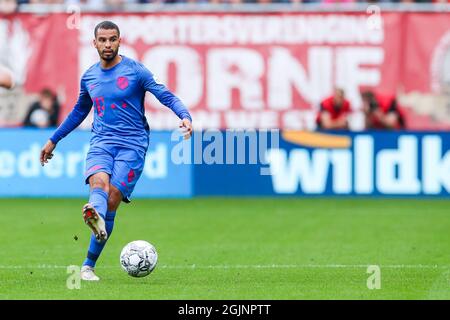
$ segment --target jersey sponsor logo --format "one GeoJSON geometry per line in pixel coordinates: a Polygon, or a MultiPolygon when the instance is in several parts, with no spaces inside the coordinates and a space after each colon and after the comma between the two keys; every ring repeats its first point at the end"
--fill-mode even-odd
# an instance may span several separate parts
{"type": "Polygon", "coordinates": [[[122,76],[117,78],[117,85],[119,89],[124,90],[129,86],[129,82],[127,77],[122,76]]]}

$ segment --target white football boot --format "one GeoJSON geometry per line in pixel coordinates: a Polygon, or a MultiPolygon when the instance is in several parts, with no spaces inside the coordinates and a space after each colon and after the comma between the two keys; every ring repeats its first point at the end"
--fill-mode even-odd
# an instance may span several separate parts
{"type": "Polygon", "coordinates": [[[83,208],[82,213],[83,211],[83,218],[85,222],[92,231],[96,238],[99,242],[108,240],[107,239],[107,234],[104,219],[99,215],[94,207],[89,203],[87,203],[83,208]]]}
{"type": "Polygon", "coordinates": [[[86,266],[82,266],[80,274],[82,280],[89,281],[98,281],[101,279],[95,274],[94,270],[95,271],[92,267],[85,265],[86,266]]]}

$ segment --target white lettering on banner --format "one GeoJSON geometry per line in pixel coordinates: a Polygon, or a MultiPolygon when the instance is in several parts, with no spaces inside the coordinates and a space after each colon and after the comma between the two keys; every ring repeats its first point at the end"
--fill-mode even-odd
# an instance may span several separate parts
{"type": "Polygon", "coordinates": [[[373,178],[374,166],[373,162],[374,156],[374,141],[372,137],[368,136],[357,136],[354,140],[354,158],[358,160],[355,163],[355,192],[359,194],[371,194],[374,190],[374,182],[373,178]]]}
{"type": "MultiPolygon", "coordinates": [[[[121,27],[121,33],[125,35],[128,43],[133,44],[140,40],[149,45],[160,44],[208,44],[237,45],[252,44],[256,45],[267,44],[344,44],[353,43],[374,45],[382,43],[384,39],[384,31],[381,18],[381,28],[374,29],[367,26],[367,18],[366,14],[356,15],[339,15],[331,14],[262,16],[258,15],[198,15],[194,14],[186,15],[166,14],[142,16],[130,15],[115,16],[114,21],[121,27]]],[[[92,39],[92,31],[97,23],[106,17],[91,15],[81,17],[82,26],[80,34],[80,38],[83,43],[90,43],[92,39]]]]}
{"type": "Polygon", "coordinates": [[[448,151],[442,156],[442,139],[438,136],[425,136],[422,141],[422,164],[423,186],[424,193],[431,194],[440,194],[443,185],[448,193],[450,191],[450,152],[448,151]]]}
{"type": "MultiPolygon", "coordinates": [[[[253,14],[160,14],[138,16],[131,14],[114,16],[122,32],[121,54],[140,60],[161,79],[162,83],[174,85],[171,89],[190,109],[215,113],[213,124],[207,123],[204,128],[252,128],[269,129],[275,127],[286,129],[316,129],[315,117],[303,115],[298,119],[299,112],[316,113],[319,101],[330,94],[335,85],[343,86],[356,114],[349,119],[351,129],[360,131],[364,126],[364,119],[360,115],[361,100],[359,94],[360,86],[379,86],[381,82],[381,68],[385,60],[383,17],[378,28],[374,29],[367,25],[367,15],[325,14],[286,14],[264,16],[253,14]],[[253,117],[251,113],[242,113],[238,117],[236,112],[246,111],[269,112],[258,120],[251,118],[242,125],[242,117],[253,117]],[[230,117],[226,115],[231,110],[236,113],[230,117]]],[[[80,75],[90,66],[98,61],[98,54],[92,47],[92,32],[97,22],[106,17],[90,15],[81,17],[80,43],[80,75]]],[[[156,115],[151,121],[153,129],[176,129],[177,121],[166,122],[166,117],[156,115]]],[[[151,94],[146,101],[152,112],[158,113],[161,106],[151,94]]]]}
{"type": "Polygon", "coordinates": [[[67,169],[66,173],[68,178],[74,178],[79,174],[77,170],[77,168],[84,165],[85,158],[85,154],[87,153],[87,149],[85,153],[73,152],[69,152],[68,151],[66,160],[67,162],[67,169]]]}
{"type": "Polygon", "coordinates": [[[276,193],[285,194],[295,193],[298,189],[300,183],[303,192],[307,194],[319,194],[325,192],[329,163],[329,152],[326,150],[315,150],[312,154],[311,159],[308,150],[296,149],[291,150],[288,158],[286,151],[281,149],[269,149],[266,154],[266,158],[270,166],[274,190],[276,193]]]}
{"type": "Polygon", "coordinates": [[[308,62],[309,78],[306,74],[306,72],[302,65],[296,58],[292,56],[289,50],[285,48],[272,48],[268,63],[269,67],[267,78],[268,78],[268,104],[272,109],[279,110],[284,110],[292,108],[293,96],[293,88],[295,88],[305,99],[313,104],[318,104],[321,99],[332,92],[332,84],[333,66],[332,49],[323,47],[312,47],[308,52],[308,62]]]}
{"type": "Polygon", "coordinates": [[[194,120],[195,118],[195,127],[200,130],[201,129],[215,129],[220,128],[221,117],[220,113],[216,112],[199,111],[195,111],[191,113],[193,118],[194,120]]]}
{"type": "Polygon", "coordinates": [[[18,159],[18,171],[19,175],[26,178],[39,176],[40,172],[40,164],[38,161],[41,148],[38,144],[33,144],[30,149],[19,154],[18,159]]]}
{"type": "Polygon", "coordinates": [[[235,89],[239,90],[240,96],[240,105],[246,109],[262,109],[264,105],[263,100],[263,92],[261,80],[264,70],[264,62],[262,57],[257,51],[249,49],[231,48],[233,49],[211,49],[208,54],[208,102],[209,108],[215,110],[224,110],[232,108],[232,90],[235,89]]]}
{"type": "Polygon", "coordinates": [[[265,128],[277,128],[279,114],[273,111],[260,112],[230,111],[225,114],[225,123],[229,124],[228,128],[241,129],[251,129],[264,127],[265,128]]]}
{"type": "Polygon", "coordinates": [[[296,110],[290,111],[283,113],[282,118],[282,127],[288,130],[304,130],[311,131],[315,129],[316,112],[315,108],[312,110],[306,110],[300,111],[296,110]]]}
{"type": "MultiPolygon", "coordinates": [[[[278,122],[281,116],[281,121],[285,123],[284,127],[291,130],[313,130],[316,116],[315,111],[308,110],[300,111],[288,111],[282,114],[272,111],[251,112],[249,111],[229,111],[223,114],[219,112],[211,112],[200,110],[196,111],[194,109],[191,113],[192,118],[195,119],[195,128],[199,130],[215,129],[216,130],[220,128],[221,120],[223,118],[227,128],[232,129],[252,129],[260,127],[269,128],[278,128],[278,122]]],[[[149,122],[151,130],[169,130],[173,129],[173,123],[178,124],[178,118],[170,110],[163,109],[155,111],[147,111],[146,116],[149,122]]]]}
{"type": "MultiPolygon", "coordinates": [[[[196,50],[188,47],[175,46],[171,47],[161,46],[148,51],[144,56],[142,61],[159,79],[163,84],[167,84],[169,80],[168,77],[169,73],[168,70],[171,63],[176,69],[176,86],[175,90],[179,96],[183,98],[183,102],[191,108],[199,103],[203,92],[203,82],[200,57],[196,50]]],[[[159,104],[155,98],[153,104],[159,104]]]]}
{"type": "Polygon", "coordinates": [[[376,191],[385,194],[412,195],[422,193],[431,195],[441,193],[443,186],[446,192],[450,192],[450,149],[442,156],[442,137],[426,135],[422,140],[422,152],[418,151],[419,139],[413,135],[405,135],[398,138],[398,148],[384,149],[374,152],[374,137],[367,135],[358,135],[353,140],[353,150],[345,149],[314,149],[310,151],[299,148],[291,150],[288,157],[287,151],[282,149],[268,149],[267,158],[271,172],[274,191],[280,194],[295,194],[299,189],[306,194],[315,194],[325,192],[328,182],[331,186],[331,192],[337,194],[347,194],[353,192],[357,194],[370,194],[376,191]],[[419,174],[418,161],[421,156],[422,160],[421,176],[419,174]],[[329,166],[332,170],[331,181],[327,180],[329,166]],[[352,184],[352,172],[354,172],[354,184],[352,184]]]}
{"type": "Polygon", "coordinates": [[[338,194],[346,194],[351,192],[352,188],[352,176],[351,155],[348,151],[344,150],[336,150],[330,154],[330,161],[333,168],[332,172],[333,174],[332,178],[333,186],[333,190],[338,194]]]}
{"type": "Polygon", "coordinates": [[[382,193],[389,194],[393,194],[397,193],[404,194],[415,194],[419,193],[421,189],[420,182],[418,179],[418,153],[417,138],[413,136],[401,136],[398,140],[398,149],[389,149],[381,150],[376,157],[377,185],[378,190],[382,193]]]}
{"type": "MultiPolygon", "coordinates": [[[[80,151],[71,151],[67,152],[57,151],[54,152],[54,156],[43,168],[39,162],[39,158],[41,147],[38,143],[33,143],[26,149],[17,153],[7,150],[0,150],[0,179],[6,179],[15,177],[26,178],[37,178],[44,176],[51,179],[64,178],[77,178],[83,175],[86,155],[90,147],[87,143],[80,151]]],[[[146,177],[154,179],[161,179],[167,177],[168,171],[168,147],[163,143],[157,143],[154,150],[148,152],[143,173],[146,177]]]]}
{"type": "MultiPolygon", "coordinates": [[[[193,49],[179,47],[168,50],[156,47],[146,52],[144,60],[147,66],[155,65],[163,83],[167,83],[169,64],[173,64],[177,71],[175,91],[187,105],[195,107],[206,93],[207,107],[213,111],[223,111],[232,109],[233,105],[232,94],[233,90],[239,91],[239,101],[235,101],[239,107],[250,110],[261,110],[266,107],[275,110],[292,110],[294,106],[294,90],[308,102],[310,107],[317,105],[321,99],[330,93],[334,84],[334,76],[339,86],[343,87],[354,109],[360,105],[359,87],[364,86],[377,86],[381,80],[380,67],[384,59],[383,48],[363,48],[351,47],[334,49],[323,47],[311,47],[307,49],[308,55],[308,69],[304,68],[301,62],[286,48],[273,48],[267,59],[267,72],[265,68],[264,55],[256,50],[247,48],[217,49],[209,49],[206,54],[206,92],[203,91],[203,83],[200,60],[193,49]],[[264,93],[263,77],[267,77],[267,94],[264,93]],[[156,58],[165,52],[169,53],[166,58],[156,58]],[[334,73],[334,63],[336,63],[336,72],[334,73]]],[[[156,99],[152,99],[151,105],[157,105],[156,99]]]]}
{"type": "Polygon", "coordinates": [[[8,178],[14,175],[14,171],[15,156],[13,152],[7,151],[0,151],[0,178],[8,178]]]}

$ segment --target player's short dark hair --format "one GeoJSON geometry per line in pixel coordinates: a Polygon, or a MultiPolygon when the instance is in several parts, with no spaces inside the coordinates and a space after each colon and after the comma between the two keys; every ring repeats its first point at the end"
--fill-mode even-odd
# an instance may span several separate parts
{"type": "Polygon", "coordinates": [[[103,21],[96,25],[95,29],[94,30],[94,35],[96,39],[97,35],[98,29],[112,30],[113,29],[117,30],[119,36],[120,38],[120,31],[118,26],[114,23],[110,21],[103,21]]]}

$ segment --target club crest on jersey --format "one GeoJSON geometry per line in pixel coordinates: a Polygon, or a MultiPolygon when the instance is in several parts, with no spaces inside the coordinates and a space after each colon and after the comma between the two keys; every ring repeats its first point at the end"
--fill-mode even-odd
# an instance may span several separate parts
{"type": "Polygon", "coordinates": [[[124,90],[128,87],[129,83],[128,78],[126,77],[122,76],[117,78],[117,85],[119,89],[124,90]]]}

